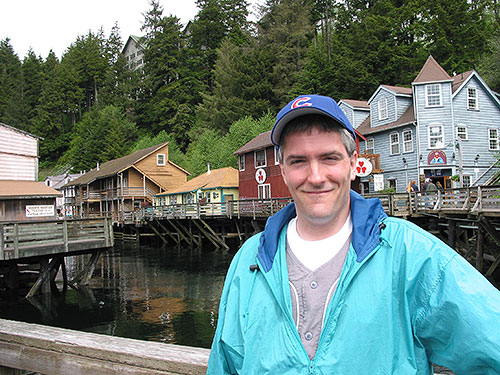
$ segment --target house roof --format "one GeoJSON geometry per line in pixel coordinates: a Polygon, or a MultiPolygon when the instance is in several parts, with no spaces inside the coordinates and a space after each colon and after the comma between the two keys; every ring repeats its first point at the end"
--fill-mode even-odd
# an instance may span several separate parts
{"type": "MultiPolygon", "coordinates": [[[[141,160],[167,145],[169,143],[167,142],[161,144],[140,150],[126,156],[106,162],[100,165],[99,169],[95,168],[76,179],[63,186],[82,185],[87,184],[99,179],[115,175],[137,163],[141,160]]],[[[189,175],[189,172],[186,171],[172,162],[167,161],[172,165],[189,175]]]]}
{"type": "Polygon", "coordinates": [[[370,109],[370,107],[367,101],[356,100],[348,99],[341,99],[340,102],[342,102],[354,108],[361,109],[370,109]]]}
{"type": "Polygon", "coordinates": [[[458,74],[452,77],[453,81],[452,86],[452,91],[453,93],[460,88],[463,83],[471,76],[474,71],[472,70],[466,72],[459,74],[458,74]]]}
{"type": "Polygon", "coordinates": [[[429,56],[423,67],[413,82],[417,84],[420,83],[429,82],[444,81],[453,79],[449,75],[437,62],[432,56],[429,56]]]}
{"type": "Polygon", "coordinates": [[[225,168],[217,169],[207,172],[188,181],[179,187],[166,193],[159,194],[156,196],[164,196],[183,193],[192,192],[200,189],[229,188],[237,188],[239,185],[239,174],[237,170],[231,167],[227,167],[225,168]]]}
{"type": "Polygon", "coordinates": [[[70,181],[74,180],[82,175],[84,173],[73,174],[65,173],[60,175],[52,176],[47,176],[44,181],[48,181],[47,180],[51,181],[51,187],[57,190],[58,189],[62,188],[65,184],[66,179],[69,177],[70,181]]]}
{"type": "Polygon", "coordinates": [[[12,199],[33,198],[53,198],[62,196],[63,194],[50,187],[46,186],[43,182],[33,181],[9,180],[0,180],[0,200],[12,199]]]}
{"type": "Polygon", "coordinates": [[[141,42],[141,37],[133,35],[130,35],[125,43],[123,48],[122,50],[122,54],[124,53],[130,41],[133,40],[140,49],[144,49],[145,47],[144,43],[141,42]]]}
{"type": "Polygon", "coordinates": [[[0,122],[0,126],[2,126],[9,129],[10,130],[20,133],[24,135],[32,137],[41,140],[39,139],[43,140],[43,138],[27,132],[23,130],[18,129],[6,124],[0,122]]]}
{"type": "Polygon", "coordinates": [[[397,94],[408,95],[412,95],[412,88],[410,87],[395,86],[387,85],[380,85],[385,88],[397,94]]]}
{"type": "Polygon", "coordinates": [[[372,128],[370,125],[370,115],[359,125],[357,129],[361,134],[365,136],[376,133],[406,125],[411,124],[416,122],[413,106],[412,104],[402,115],[399,119],[395,121],[390,123],[372,128]]]}
{"type": "Polygon", "coordinates": [[[252,151],[265,148],[272,146],[271,137],[271,131],[267,131],[258,135],[233,153],[233,155],[237,155],[246,153],[252,151]]]}

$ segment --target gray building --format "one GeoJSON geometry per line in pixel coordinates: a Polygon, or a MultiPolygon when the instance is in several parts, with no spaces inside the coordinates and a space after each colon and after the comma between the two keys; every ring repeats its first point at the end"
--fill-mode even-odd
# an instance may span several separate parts
{"type": "Polygon", "coordinates": [[[446,187],[474,186],[486,183],[499,169],[495,165],[500,148],[500,102],[475,70],[451,76],[430,56],[410,87],[403,87],[380,85],[367,102],[357,101],[357,106],[349,105],[349,100],[339,101],[341,107],[353,123],[356,128],[367,140],[361,144],[361,154],[376,154],[380,167],[378,177],[374,174],[361,178],[364,193],[376,191],[375,181],[383,181],[377,188],[395,188],[397,192],[404,192],[409,182],[413,179],[422,185],[425,178],[430,178],[446,187]],[[367,114],[363,103],[369,108],[369,116],[362,121],[358,120],[367,114]]]}

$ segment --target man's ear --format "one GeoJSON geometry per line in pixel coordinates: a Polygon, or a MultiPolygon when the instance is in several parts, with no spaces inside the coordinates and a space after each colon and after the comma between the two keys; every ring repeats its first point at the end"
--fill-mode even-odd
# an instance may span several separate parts
{"type": "Polygon", "coordinates": [[[351,181],[354,181],[356,177],[356,169],[358,157],[357,151],[354,151],[354,152],[350,159],[351,169],[351,181]]]}

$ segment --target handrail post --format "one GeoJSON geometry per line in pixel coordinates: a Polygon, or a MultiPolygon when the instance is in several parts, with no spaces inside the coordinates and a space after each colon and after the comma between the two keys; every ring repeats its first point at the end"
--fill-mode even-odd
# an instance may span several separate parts
{"type": "Polygon", "coordinates": [[[5,260],[4,247],[4,225],[2,224],[0,224],[0,260],[5,260]]]}
{"type": "Polygon", "coordinates": [[[18,225],[20,224],[16,223],[15,223],[13,228],[14,230],[14,256],[16,259],[19,258],[19,240],[18,235],[19,235],[18,231],[19,231],[18,225]]]}
{"type": "Polygon", "coordinates": [[[64,251],[67,252],[68,252],[68,228],[67,221],[68,220],[64,219],[62,225],[63,225],[62,238],[63,236],[64,251]]]}

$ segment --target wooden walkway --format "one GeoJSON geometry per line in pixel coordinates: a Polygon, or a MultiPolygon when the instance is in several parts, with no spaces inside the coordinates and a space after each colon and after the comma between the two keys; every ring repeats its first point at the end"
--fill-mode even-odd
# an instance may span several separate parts
{"type": "MultiPolygon", "coordinates": [[[[426,193],[408,193],[374,194],[366,195],[367,198],[379,198],[386,212],[390,216],[400,217],[421,216],[427,214],[436,214],[440,215],[451,214],[500,216],[500,186],[491,186],[485,187],[468,188],[451,189],[426,193]]],[[[194,219],[208,217],[221,217],[234,218],[249,217],[253,218],[262,217],[269,217],[291,202],[292,198],[276,198],[265,200],[254,199],[234,201],[220,203],[188,204],[180,204],[163,206],[147,207],[134,212],[125,213],[122,219],[124,224],[139,224],[156,219],[194,219]]]]}
{"type": "Polygon", "coordinates": [[[20,279],[26,264],[39,264],[38,278],[25,297],[31,297],[37,292],[47,293],[57,290],[55,279],[60,268],[62,272],[65,290],[68,285],[86,285],[91,276],[102,249],[111,248],[114,244],[114,238],[111,218],[95,218],[91,219],[83,219],[40,221],[0,222],[0,273],[5,281],[5,287],[11,291],[20,289],[20,279]],[[92,253],[92,257],[83,271],[72,280],[68,282],[64,257],[83,253],[92,253]]]}

